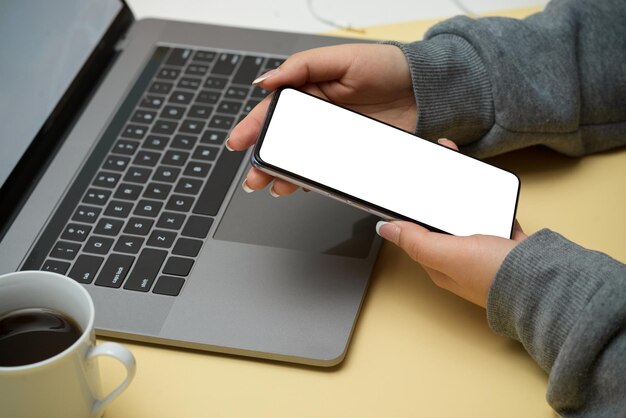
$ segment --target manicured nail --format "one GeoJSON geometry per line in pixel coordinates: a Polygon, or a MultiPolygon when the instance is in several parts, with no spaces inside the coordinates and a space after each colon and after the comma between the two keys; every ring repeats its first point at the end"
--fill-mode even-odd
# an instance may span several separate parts
{"type": "Polygon", "coordinates": [[[242,186],[243,190],[247,193],[251,193],[255,191],[254,190],[250,188],[247,184],[247,183],[245,179],[242,184],[242,186]]]}
{"type": "Polygon", "coordinates": [[[271,196],[275,197],[276,198],[282,197],[277,193],[276,193],[273,187],[273,184],[269,191],[271,196]]]}
{"type": "Polygon", "coordinates": [[[279,68],[278,68],[271,70],[263,74],[257,78],[252,82],[252,85],[256,85],[267,79],[272,76],[276,74],[279,70],[279,68]]]}
{"type": "Polygon", "coordinates": [[[392,223],[384,221],[378,221],[376,225],[376,231],[378,235],[387,240],[395,244],[399,243],[400,229],[397,225],[392,223]]]}
{"type": "Polygon", "coordinates": [[[225,142],[225,146],[228,151],[235,151],[229,144],[229,139],[231,138],[228,138],[225,142]]]}

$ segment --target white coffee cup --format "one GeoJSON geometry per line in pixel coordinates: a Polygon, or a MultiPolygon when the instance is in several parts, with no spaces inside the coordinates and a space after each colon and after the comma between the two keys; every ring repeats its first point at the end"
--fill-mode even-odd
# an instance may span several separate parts
{"type": "Polygon", "coordinates": [[[0,416],[10,418],[54,417],[65,418],[101,417],[106,406],[128,386],[135,374],[135,360],[131,352],[119,344],[110,342],[95,345],[94,318],[94,307],[91,297],[83,287],[72,279],[55,273],[36,271],[23,271],[0,276],[0,316],[12,311],[25,308],[42,308],[57,311],[73,319],[82,328],[82,334],[70,347],[48,359],[27,365],[11,367],[0,367],[0,416]],[[102,397],[99,370],[97,360],[98,356],[108,356],[117,359],[125,366],[127,375],[123,382],[106,396],[102,397]]]}

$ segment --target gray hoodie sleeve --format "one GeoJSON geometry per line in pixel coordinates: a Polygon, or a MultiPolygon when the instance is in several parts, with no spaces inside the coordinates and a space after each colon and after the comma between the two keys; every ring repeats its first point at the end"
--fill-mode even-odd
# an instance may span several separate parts
{"type": "Polygon", "coordinates": [[[544,229],[530,236],[511,251],[503,263],[490,290],[487,303],[488,322],[495,332],[519,340],[543,369],[550,373],[547,398],[551,406],[563,417],[626,417],[626,265],[604,254],[584,249],[551,231],[544,229]]]}
{"type": "MultiPolygon", "coordinates": [[[[626,0],[553,0],[544,11],[523,20],[500,18],[471,19],[459,16],[434,26],[421,41],[409,44],[396,43],[404,52],[409,62],[418,109],[417,135],[426,139],[449,138],[460,144],[462,152],[481,158],[533,145],[544,145],[564,154],[576,156],[602,151],[626,144],[626,0]]],[[[626,417],[626,265],[605,255],[579,247],[554,232],[543,230],[526,239],[507,256],[491,287],[487,307],[488,324],[497,332],[519,340],[550,377],[547,397],[551,406],[563,417],[626,417]]]]}
{"type": "Polygon", "coordinates": [[[396,43],[404,52],[410,65],[419,114],[416,135],[430,140],[445,137],[455,140],[465,153],[482,158],[540,143],[567,155],[577,156],[601,151],[626,144],[626,0],[553,0],[544,10],[523,20],[496,17],[476,19],[460,16],[441,22],[428,31],[423,41],[407,44],[396,43]]]}

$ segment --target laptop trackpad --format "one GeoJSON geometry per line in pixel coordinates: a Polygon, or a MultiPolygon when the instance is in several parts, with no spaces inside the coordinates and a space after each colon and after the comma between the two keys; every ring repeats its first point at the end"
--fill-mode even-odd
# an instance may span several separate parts
{"type": "Polygon", "coordinates": [[[306,193],[301,190],[290,196],[275,198],[271,196],[267,190],[259,191],[250,194],[246,193],[239,187],[231,200],[213,239],[336,255],[363,258],[368,256],[375,234],[375,224],[379,218],[313,192],[306,193]]]}

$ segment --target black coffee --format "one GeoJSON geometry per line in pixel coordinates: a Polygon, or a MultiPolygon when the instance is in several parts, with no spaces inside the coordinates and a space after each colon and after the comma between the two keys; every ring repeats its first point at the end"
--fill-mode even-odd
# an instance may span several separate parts
{"type": "Polygon", "coordinates": [[[63,351],[72,345],[82,335],[82,330],[74,320],[65,315],[53,310],[38,308],[30,308],[11,311],[0,316],[0,367],[12,367],[30,364],[45,360],[63,351]]]}

